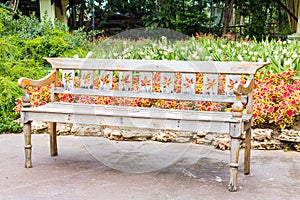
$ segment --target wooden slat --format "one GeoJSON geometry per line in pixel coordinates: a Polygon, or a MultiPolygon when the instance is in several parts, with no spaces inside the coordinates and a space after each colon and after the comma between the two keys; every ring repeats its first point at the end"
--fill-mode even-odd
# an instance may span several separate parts
{"type": "Polygon", "coordinates": [[[139,91],[142,92],[152,92],[152,72],[140,72],[139,75],[139,91]]]}
{"type": "Polygon", "coordinates": [[[131,91],[132,89],[132,72],[121,72],[123,71],[119,72],[119,90],[122,91],[131,91]]]}
{"type": "Polygon", "coordinates": [[[196,74],[188,74],[184,73],[183,75],[182,73],[182,77],[181,92],[183,94],[195,94],[196,80],[196,74]]]}
{"type": "Polygon", "coordinates": [[[174,73],[161,73],[160,84],[160,91],[163,93],[168,93],[166,94],[174,93],[174,73]]]}
{"type": "Polygon", "coordinates": [[[82,70],[81,73],[80,84],[80,88],[87,89],[93,89],[94,73],[94,71],[92,70],[82,70]]]}
{"type": "Polygon", "coordinates": [[[233,88],[234,90],[234,84],[239,83],[240,83],[241,77],[241,75],[226,75],[225,91],[225,94],[228,95],[234,95],[233,88]]]}
{"type": "Polygon", "coordinates": [[[156,72],[166,72],[199,73],[224,74],[255,74],[257,70],[270,63],[265,62],[223,62],[201,61],[178,61],[170,60],[172,61],[160,60],[132,60],[110,59],[101,59],[59,58],[46,58],[47,61],[52,64],[52,68],[71,69],[80,69],[118,71],[133,71],[156,72]]]}
{"type": "Polygon", "coordinates": [[[111,90],[112,90],[112,78],[113,74],[112,71],[101,71],[100,74],[100,90],[104,91],[111,90]]]}
{"type": "Polygon", "coordinates": [[[74,88],[74,80],[75,74],[74,70],[63,70],[62,73],[62,88],[66,90],[72,90],[70,89],[74,88]]]}
{"type": "Polygon", "coordinates": [[[212,95],[217,95],[218,93],[218,80],[219,76],[216,74],[204,74],[203,89],[203,94],[212,95]]]}
{"type": "MultiPolygon", "coordinates": [[[[235,102],[236,98],[235,96],[221,95],[215,95],[193,94],[195,95],[186,94],[170,93],[172,94],[160,93],[136,92],[126,91],[104,91],[92,89],[87,90],[78,88],[75,88],[69,91],[66,91],[62,88],[58,87],[54,88],[54,93],[59,94],[73,94],[78,95],[99,96],[104,96],[121,97],[142,98],[156,99],[177,100],[181,100],[202,101],[223,102],[227,102],[231,103],[235,102]]],[[[246,96],[242,96],[242,101],[243,103],[247,103],[247,98],[246,96]]]]}

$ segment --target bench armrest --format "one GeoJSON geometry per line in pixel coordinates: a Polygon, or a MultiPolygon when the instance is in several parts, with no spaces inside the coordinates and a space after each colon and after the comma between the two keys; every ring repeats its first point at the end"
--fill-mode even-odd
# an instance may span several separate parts
{"type": "Polygon", "coordinates": [[[241,95],[247,95],[251,94],[251,93],[253,89],[254,83],[254,79],[252,78],[248,80],[247,81],[245,85],[238,83],[234,85],[234,91],[233,89],[235,96],[236,94],[236,100],[234,104],[232,106],[233,114],[232,112],[233,117],[242,117],[243,115],[243,113],[244,107],[241,101],[241,95]]]}
{"type": "Polygon", "coordinates": [[[234,86],[234,90],[233,90],[235,95],[247,95],[251,92],[252,92],[254,84],[254,78],[253,80],[252,78],[248,80],[245,85],[243,85],[239,83],[235,84],[234,86]]]}
{"type": "Polygon", "coordinates": [[[56,73],[58,72],[54,71],[50,73],[50,74],[43,78],[38,80],[34,80],[27,78],[25,78],[23,77],[18,80],[18,83],[19,87],[23,88],[27,88],[29,86],[40,87],[45,86],[49,84],[54,82],[56,77],[56,73]]]}

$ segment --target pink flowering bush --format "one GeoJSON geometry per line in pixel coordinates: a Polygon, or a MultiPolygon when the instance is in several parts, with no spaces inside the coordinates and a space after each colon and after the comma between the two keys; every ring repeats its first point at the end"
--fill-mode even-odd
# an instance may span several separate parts
{"type": "Polygon", "coordinates": [[[253,103],[254,107],[253,111],[254,123],[255,126],[262,126],[265,124],[274,124],[282,129],[292,126],[296,116],[300,114],[300,83],[299,79],[293,79],[297,74],[297,72],[290,71],[283,72],[276,74],[267,73],[264,78],[260,78],[262,74],[259,74],[255,82],[254,99],[253,103]]]}

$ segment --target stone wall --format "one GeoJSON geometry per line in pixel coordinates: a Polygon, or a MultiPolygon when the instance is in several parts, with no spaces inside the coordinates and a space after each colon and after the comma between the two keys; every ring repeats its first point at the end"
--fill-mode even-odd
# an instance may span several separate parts
{"type": "MultiPolygon", "coordinates": [[[[112,140],[125,141],[144,141],[149,140],[163,142],[171,142],[186,143],[191,142],[204,145],[212,145],[217,149],[226,150],[230,150],[230,136],[227,134],[222,134],[197,132],[166,131],[146,129],[128,128],[122,128],[105,126],[85,125],[76,124],[58,123],[57,128],[58,135],[101,136],[112,140]]],[[[252,149],[267,150],[295,150],[300,151],[300,131],[296,130],[284,130],[277,134],[276,135],[272,129],[252,129],[252,138],[251,143],[252,149]]],[[[49,124],[45,122],[32,122],[32,129],[33,133],[49,133],[49,124]]]]}

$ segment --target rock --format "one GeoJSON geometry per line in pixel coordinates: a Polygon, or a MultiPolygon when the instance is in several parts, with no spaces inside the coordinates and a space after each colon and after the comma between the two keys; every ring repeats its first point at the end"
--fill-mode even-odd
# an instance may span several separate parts
{"type": "Polygon", "coordinates": [[[132,130],[130,129],[128,130],[122,130],[122,134],[125,140],[138,141],[144,141],[150,139],[151,139],[152,135],[152,131],[140,129],[136,130],[132,130]]]}
{"type": "Polygon", "coordinates": [[[122,134],[120,130],[113,130],[110,135],[109,139],[116,140],[123,140],[123,138],[122,134]]]}
{"type": "Polygon", "coordinates": [[[213,144],[216,149],[225,150],[230,150],[231,148],[231,140],[230,136],[226,137],[222,136],[224,137],[220,137],[213,142],[213,144]]]}
{"type": "Polygon", "coordinates": [[[270,140],[272,138],[273,130],[269,129],[253,129],[252,132],[252,139],[259,141],[263,141],[270,140]]]}
{"type": "Polygon", "coordinates": [[[31,124],[32,127],[31,128],[32,132],[35,133],[48,133],[49,131],[49,123],[41,121],[33,121],[31,124]]]}
{"type": "Polygon", "coordinates": [[[159,130],[159,131],[155,133],[151,139],[155,141],[165,142],[169,142],[173,141],[176,136],[176,135],[174,132],[170,131],[163,131],[159,130]]]}
{"type": "Polygon", "coordinates": [[[197,136],[201,138],[202,137],[204,137],[208,134],[205,132],[197,132],[196,135],[197,136]]]}
{"type": "Polygon", "coordinates": [[[173,139],[173,142],[182,143],[188,143],[192,141],[192,137],[177,137],[173,139]]]}
{"type": "Polygon", "coordinates": [[[300,143],[300,131],[292,130],[294,129],[288,130],[284,129],[279,136],[278,139],[284,141],[293,142],[300,143]]]}
{"type": "Polygon", "coordinates": [[[300,152],[300,143],[295,143],[294,146],[297,151],[300,152]]]}
{"type": "Polygon", "coordinates": [[[103,127],[95,125],[88,125],[78,124],[74,124],[71,128],[71,133],[75,135],[84,136],[103,136],[103,130],[102,132],[103,127]]]}
{"type": "Polygon", "coordinates": [[[278,150],[282,149],[284,145],[279,141],[274,139],[275,140],[266,141],[262,142],[256,141],[252,141],[251,146],[252,149],[261,150],[278,150]]]}
{"type": "Polygon", "coordinates": [[[72,134],[71,131],[73,124],[67,123],[57,123],[57,134],[60,135],[70,135],[72,134]]]}

